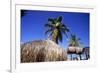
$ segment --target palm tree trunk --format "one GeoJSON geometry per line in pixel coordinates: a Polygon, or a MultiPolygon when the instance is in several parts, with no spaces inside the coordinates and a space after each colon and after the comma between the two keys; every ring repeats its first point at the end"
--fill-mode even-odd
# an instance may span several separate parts
{"type": "Polygon", "coordinates": [[[53,36],[52,40],[56,43],[58,44],[58,37],[57,36],[53,36]]]}

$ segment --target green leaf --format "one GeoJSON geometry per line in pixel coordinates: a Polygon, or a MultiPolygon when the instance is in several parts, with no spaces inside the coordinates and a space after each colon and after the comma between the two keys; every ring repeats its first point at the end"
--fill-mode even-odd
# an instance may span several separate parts
{"type": "Polygon", "coordinates": [[[51,18],[49,18],[48,21],[49,21],[54,24],[55,24],[55,20],[51,18]]]}
{"type": "Polygon", "coordinates": [[[62,20],[62,16],[60,16],[57,18],[57,22],[61,22],[62,20]]]}
{"type": "Polygon", "coordinates": [[[60,30],[58,36],[60,42],[62,42],[62,36],[63,36],[60,30]]]}

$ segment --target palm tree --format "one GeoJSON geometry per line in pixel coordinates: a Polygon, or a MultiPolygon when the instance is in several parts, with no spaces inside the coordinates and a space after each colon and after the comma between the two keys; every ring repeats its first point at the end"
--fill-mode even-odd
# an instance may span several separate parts
{"type": "Polygon", "coordinates": [[[80,38],[77,38],[75,34],[71,34],[71,37],[69,43],[70,41],[69,46],[80,46],[80,38]]]}
{"type": "Polygon", "coordinates": [[[49,18],[48,20],[48,24],[45,24],[45,26],[47,29],[48,30],[44,33],[47,34],[49,33],[49,38],[51,36],[53,41],[58,44],[58,41],[62,42],[62,40],[63,34],[67,36],[67,33],[65,32],[69,32],[68,26],[67,28],[62,22],[62,16],[57,17],[59,18],[49,18]]]}
{"type": "MultiPolygon", "coordinates": [[[[81,54],[83,49],[81,48],[80,47],[81,41],[80,43],[80,38],[77,38],[75,34],[71,34],[70,40],[69,43],[68,53],[74,54],[78,54],[81,60],[81,54]]],[[[71,58],[72,60],[72,55],[71,58]]]]}

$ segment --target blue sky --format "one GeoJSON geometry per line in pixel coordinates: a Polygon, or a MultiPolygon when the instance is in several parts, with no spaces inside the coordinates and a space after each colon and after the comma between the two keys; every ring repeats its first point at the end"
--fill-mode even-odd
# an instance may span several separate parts
{"type": "MultiPolygon", "coordinates": [[[[62,16],[63,17],[62,22],[63,23],[70,29],[72,33],[75,33],[78,38],[80,38],[82,43],[83,43],[82,45],[86,47],[87,46],[89,46],[89,22],[90,18],[89,20],[90,15],[89,13],[85,13],[73,12],[63,12],[47,11],[39,11],[31,10],[27,10],[26,14],[21,19],[21,42],[24,42],[22,43],[35,40],[43,40],[47,39],[47,36],[44,34],[46,30],[47,29],[43,26],[48,22],[48,18],[56,18],[60,16],[62,16]]],[[[60,44],[60,46],[62,46],[63,48],[67,48],[68,44],[68,37],[67,40],[65,36],[63,36],[63,42],[58,44],[60,44]]]]}

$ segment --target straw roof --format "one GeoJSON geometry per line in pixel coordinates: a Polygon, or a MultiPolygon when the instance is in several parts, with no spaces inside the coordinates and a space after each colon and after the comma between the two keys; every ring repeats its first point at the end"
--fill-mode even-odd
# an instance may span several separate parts
{"type": "Polygon", "coordinates": [[[67,52],[61,47],[52,41],[50,40],[35,40],[37,41],[33,41],[25,43],[21,45],[21,60],[22,64],[24,62],[37,62],[52,61],[63,61],[67,60],[67,52]]]}
{"type": "Polygon", "coordinates": [[[69,46],[67,52],[67,53],[72,54],[77,54],[82,53],[83,49],[83,48],[75,46],[69,46]]]}

